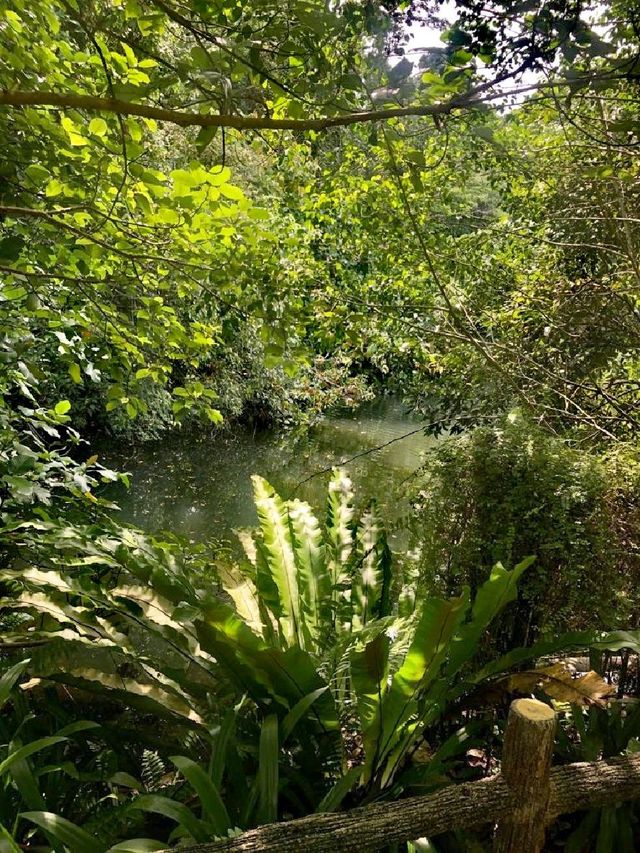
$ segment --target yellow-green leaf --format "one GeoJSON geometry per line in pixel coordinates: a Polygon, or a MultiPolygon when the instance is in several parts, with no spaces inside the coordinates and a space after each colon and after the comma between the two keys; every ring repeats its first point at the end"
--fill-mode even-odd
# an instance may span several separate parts
{"type": "Polygon", "coordinates": [[[91,120],[89,124],[89,132],[93,135],[101,137],[105,135],[108,127],[106,121],[100,117],[96,117],[91,120]]]}

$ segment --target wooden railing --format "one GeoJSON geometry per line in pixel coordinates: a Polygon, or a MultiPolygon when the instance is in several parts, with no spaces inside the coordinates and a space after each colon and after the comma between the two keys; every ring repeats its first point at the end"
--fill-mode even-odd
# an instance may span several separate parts
{"type": "Polygon", "coordinates": [[[557,716],[552,708],[537,700],[519,699],[511,704],[505,736],[501,774],[486,780],[449,786],[433,794],[362,807],[344,813],[316,814],[290,821],[262,826],[235,837],[183,848],[185,853],[335,853],[342,851],[376,851],[386,846],[424,837],[432,837],[449,830],[462,829],[489,823],[495,825],[494,848],[495,853],[538,853],[543,848],[546,827],[560,815],[640,797],[640,754],[592,762],[550,767],[557,716]]]}

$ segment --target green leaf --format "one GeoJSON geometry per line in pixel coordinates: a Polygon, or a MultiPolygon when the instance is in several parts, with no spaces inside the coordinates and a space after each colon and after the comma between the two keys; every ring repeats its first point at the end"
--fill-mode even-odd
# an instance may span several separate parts
{"type": "Polygon", "coordinates": [[[222,413],[218,410],[210,407],[206,407],[205,412],[208,418],[212,423],[217,424],[222,423],[224,419],[222,413]]]}
{"type": "Polygon", "coordinates": [[[332,474],[328,489],[326,529],[329,555],[328,565],[332,588],[332,605],[336,622],[350,622],[350,607],[341,593],[342,588],[351,588],[351,577],[347,565],[352,555],[354,547],[354,533],[353,529],[354,515],[354,494],[351,480],[344,469],[334,468],[332,474]]]}
{"type": "Polygon", "coordinates": [[[73,381],[77,384],[81,384],[82,381],[80,367],[77,363],[71,363],[68,368],[68,372],[73,381]]]}
{"type": "Polygon", "coordinates": [[[218,727],[212,731],[212,752],[210,764],[210,776],[214,785],[219,789],[222,784],[227,755],[227,751],[230,745],[235,729],[236,714],[234,709],[230,709],[227,713],[218,727]]]}
{"type": "Polygon", "coordinates": [[[420,611],[411,644],[402,664],[393,677],[390,688],[383,699],[381,713],[373,726],[380,728],[374,753],[367,756],[366,767],[375,773],[375,764],[387,758],[397,743],[400,750],[385,770],[385,781],[390,778],[401,760],[403,746],[410,743],[414,730],[405,726],[410,717],[416,713],[418,700],[439,677],[452,640],[469,607],[469,593],[466,589],[460,597],[447,600],[430,598],[425,601],[420,611]]]}
{"type": "Polygon", "coordinates": [[[38,187],[42,186],[50,177],[50,172],[44,166],[37,164],[31,164],[25,169],[25,173],[33,182],[38,187]]]}
{"type": "Polygon", "coordinates": [[[10,23],[13,29],[18,32],[22,32],[23,28],[20,16],[13,10],[8,9],[4,11],[5,17],[10,23]]]}
{"type": "Polygon", "coordinates": [[[43,811],[24,812],[20,816],[37,825],[61,842],[74,853],[104,853],[105,847],[96,837],[91,835],[70,821],[54,813],[43,811]]]}
{"type": "Polygon", "coordinates": [[[294,729],[296,725],[318,698],[324,694],[328,689],[328,685],[311,692],[300,699],[284,718],[281,725],[282,743],[286,741],[294,729]]]}
{"type": "Polygon", "coordinates": [[[229,816],[216,786],[204,770],[195,761],[183,756],[173,756],[169,758],[187,780],[197,793],[200,800],[204,816],[211,826],[215,835],[225,835],[231,826],[229,816]]]}
{"type": "Polygon", "coordinates": [[[98,723],[88,720],[79,720],[65,726],[56,732],[56,735],[60,737],[67,737],[76,733],[91,730],[99,729],[102,727],[98,723]]]}
{"type": "Polygon", "coordinates": [[[304,641],[297,573],[291,537],[287,507],[267,481],[255,474],[252,478],[254,491],[254,499],[260,524],[261,539],[259,545],[264,559],[261,563],[262,571],[258,571],[257,582],[259,590],[279,620],[285,639],[289,644],[296,643],[304,648],[304,641]]]}
{"type": "Polygon", "coordinates": [[[296,499],[288,503],[288,517],[301,606],[304,614],[304,629],[308,631],[311,639],[316,647],[321,647],[327,640],[327,627],[331,625],[332,616],[331,605],[332,590],[322,533],[317,519],[306,502],[296,499]]]}
{"type": "Polygon", "coordinates": [[[30,662],[28,658],[13,665],[3,673],[0,679],[0,710],[7,701],[15,685],[20,677],[27,668],[30,662]]]}
{"type": "Polygon", "coordinates": [[[153,853],[153,851],[162,851],[166,850],[166,843],[160,842],[156,840],[145,838],[136,838],[121,842],[109,848],[105,853],[153,853]]]}
{"type": "Polygon", "coordinates": [[[336,811],[341,804],[345,797],[354,787],[362,776],[363,768],[361,766],[350,768],[334,785],[321,801],[316,810],[317,813],[327,813],[336,811]]]}
{"type": "Polygon", "coordinates": [[[486,126],[477,126],[471,129],[471,133],[475,136],[482,139],[488,143],[495,144],[494,134],[492,129],[486,126]]]}
{"type": "Polygon", "coordinates": [[[240,188],[231,184],[226,183],[219,186],[220,193],[230,200],[239,201],[243,200],[245,198],[244,194],[240,188]]]}
{"type": "Polygon", "coordinates": [[[158,211],[157,217],[159,222],[170,225],[176,225],[180,222],[180,217],[177,211],[172,208],[166,207],[161,207],[158,211]]]}
{"type": "Polygon", "coordinates": [[[271,713],[264,721],[261,728],[259,747],[258,789],[259,793],[259,819],[261,823],[273,823],[277,821],[278,815],[279,771],[279,751],[278,720],[277,715],[271,713]]]}
{"type": "Polygon", "coordinates": [[[22,848],[18,846],[9,832],[4,825],[0,824],[0,853],[23,853],[22,848]]]}
{"type": "Polygon", "coordinates": [[[58,196],[64,189],[64,185],[59,179],[53,178],[47,185],[45,192],[46,197],[50,197],[49,198],[58,196]]]}
{"type": "Polygon", "coordinates": [[[350,656],[350,673],[352,689],[356,699],[356,704],[362,732],[365,754],[370,760],[373,767],[375,751],[379,742],[382,722],[382,701],[387,689],[390,641],[385,631],[381,630],[374,638],[365,644],[363,648],[353,647],[350,656]]]}
{"type": "Polygon", "coordinates": [[[13,762],[9,771],[10,775],[24,802],[29,809],[36,810],[46,810],[46,803],[40,789],[39,783],[35,776],[30,763],[26,758],[22,758],[13,762]]]}
{"type": "Polygon", "coordinates": [[[127,60],[128,65],[133,68],[134,68],[138,65],[138,61],[136,56],[130,45],[124,42],[120,42],[127,60]]]}
{"type": "Polygon", "coordinates": [[[195,143],[198,153],[201,154],[215,137],[218,128],[214,126],[207,127],[202,127],[199,131],[196,138],[195,143]]]}
{"type": "Polygon", "coordinates": [[[479,643],[488,626],[509,602],[516,598],[518,581],[525,570],[529,568],[535,560],[535,557],[528,557],[517,565],[512,571],[505,570],[501,564],[497,564],[492,570],[489,578],[478,590],[474,599],[470,621],[461,627],[457,635],[453,638],[447,672],[450,678],[477,652],[479,643]]]}
{"type": "Polygon", "coordinates": [[[192,47],[190,54],[191,60],[195,68],[202,70],[210,70],[215,67],[207,50],[199,45],[192,47]]]}
{"type": "Polygon", "coordinates": [[[154,794],[143,794],[131,804],[130,808],[150,813],[160,814],[176,822],[197,841],[202,842],[210,840],[210,833],[206,824],[199,820],[186,805],[170,798],[154,794]]]}
{"type": "Polygon", "coordinates": [[[90,121],[89,126],[89,132],[94,135],[99,137],[103,137],[107,133],[108,126],[105,120],[99,117],[95,117],[90,121]]]}
{"type": "Polygon", "coordinates": [[[361,628],[374,618],[388,615],[391,578],[391,555],[387,542],[385,531],[374,504],[363,514],[356,531],[357,554],[358,558],[356,571],[351,593],[352,607],[352,624],[354,628],[361,628]]]}
{"type": "Polygon", "coordinates": [[[259,220],[266,220],[270,219],[271,215],[267,209],[256,207],[252,207],[247,211],[247,215],[250,219],[259,220]]]}
{"type": "Polygon", "coordinates": [[[7,756],[0,764],[0,776],[9,770],[14,762],[19,761],[32,755],[49,747],[66,740],[67,738],[59,736],[50,736],[35,740],[19,748],[7,756]]]}
{"type": "Polygon", "coordinates": [[[85,137],[77,133],[73,132],[68,133],[70,145],[74,147],[81,147],[85,146],[89,144],[89,140],[85,137]]]}
{"type": "Polygon", "coordinates": [[[139,791],[143,789],[144,787],[143,783],[128,773],[122,771],[118,771],[108,778],[108,782],[113,785],[129,788],[139,791]]]}
{"type": "Polygon", "coordinates": [[[3,299],[7,301],[16,301],[24,298],[27,294],[27,289],[20,285],[9,286],[5,285],[1,291],[3,299]]]}
{"type": "Polygon", "coordinates": [[[54,410],[55,414],[59,416],[65,415],[69,412],[71,408],[71,404],[69,400],[61,400],[55,405],[54,410]]]}
{"type": "MultiPolygon", "coordinates": [[[[468,684],[478,684],[484,680],[507,671],[524,662],[573,648],[581,648],[586,649],[590,647],[595,649],[617,651],[623,648],[630,648],[636,651],[640,650],[640,632],[615,631],[608,633],[589,631],[579,631],[566,633],[549,640],[543,640],[528,647],[514,649],[497,659],[476,670],[468,679],[468,684]]],[[[461,687],[459,692],[463,693],[465,688],[461,687]]]]}

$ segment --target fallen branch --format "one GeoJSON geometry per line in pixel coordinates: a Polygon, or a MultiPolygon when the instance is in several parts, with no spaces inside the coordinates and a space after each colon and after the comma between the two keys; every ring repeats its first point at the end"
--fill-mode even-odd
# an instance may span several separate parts
{"type": "MultiPolygon", "coordinates": [[[[247,832],[238,837],[185,847],[183,853],[296,853],[343,853],[378,850],[384,845],[404,842],[423,836],[432,837],[449,830],[497,822],[506,817],[513,808],[509,787],[501,775],[490,779],[468,784],[451,786],[431,795],[378,804],[335,814],[318,814],[283,823],[267,825],[247,832]]],[[[563,814],[640,798],[640,754],[589,763],[579,763],[552,768],[550,775],[550,795],[547,813],[548,821],[563,814]]]]}

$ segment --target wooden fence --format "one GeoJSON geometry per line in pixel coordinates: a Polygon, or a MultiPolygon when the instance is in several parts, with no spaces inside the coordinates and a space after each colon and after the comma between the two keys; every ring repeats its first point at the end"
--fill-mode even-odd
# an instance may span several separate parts
{"type": "Polygon", "coordinates": [[[488,823],[495,825],[494,853],[539,853],[544,844],[545,828],[560,815],[640,797],[640,754],[586,763],[578,763],[550,768],[556,723],[556,714],[548,705],[533,699],[518,699],[511,705],[506,729],[501,772],[494,777],[476,782],[449,786],[433,794],[362,807],[344,813],[316,814],[296,820],[263,826],[246,832],[239,836],[183,848],[185,853],[338,853],[342,851],[373,851],[421,837],[432,837],[449,830],[466,828],[488,823]]]}

